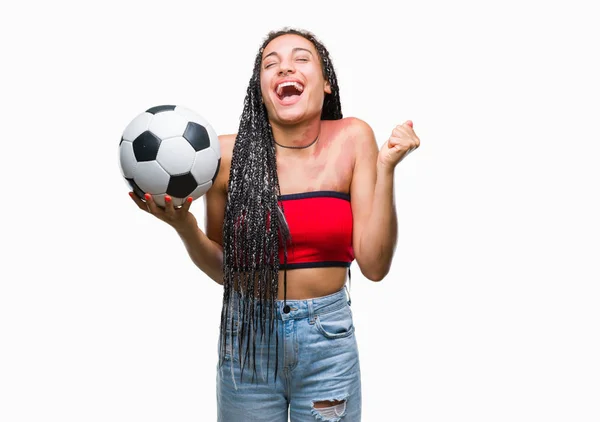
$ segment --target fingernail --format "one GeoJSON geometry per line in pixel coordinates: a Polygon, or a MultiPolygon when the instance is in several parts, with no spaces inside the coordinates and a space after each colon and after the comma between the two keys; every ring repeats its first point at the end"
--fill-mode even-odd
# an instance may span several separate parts
{"type": "Polygon", "coordinates": [[[193,198],[192,197],[188,197],[187,200],[187,202],[191,203],[193,200],[193,198]]]}
{"type": "Polygon", "coordinates": [[[165,198],[165,202],[170,203],[171,201],[171,197],[168,195],[166,195],[165,198]]]}
{"type": "Polygon", "coordinates": [[[134,193],[133,192],[129,192],[129,196],[133,198],[134,197],[134,193]]]}
{"type": "Polygon", "coordinates": [[[151,199],[151,195],[147,193],[144,195],[144,196],[146,200],[150,200],[151,199]]]}

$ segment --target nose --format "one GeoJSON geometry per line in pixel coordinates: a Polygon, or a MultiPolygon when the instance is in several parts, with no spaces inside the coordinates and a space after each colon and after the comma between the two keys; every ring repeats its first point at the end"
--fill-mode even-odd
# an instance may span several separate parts
{"type": "Polygon", "coordinates": [[[282,61],[280,64],[278,74],[281,76],[285,76],[294,72],[295,70],[290,62],[286,61],[282,61]]]}

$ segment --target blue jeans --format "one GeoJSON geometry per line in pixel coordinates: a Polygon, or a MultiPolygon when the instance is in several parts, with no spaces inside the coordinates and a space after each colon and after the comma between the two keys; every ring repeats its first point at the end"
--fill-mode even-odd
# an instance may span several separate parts
{"type": "Polygon", "coordinates": [[[344,288],[336,293],[322,297],[304,300],[288,300],[287,304],[292,310],[285,314],[283,301],[276,301],[277,329],[279,334],[278,355],[278,372],[275,380],[274,373],[275,335],[270,342],[256,342],[256,376],[252,377],[254,369],[246,363],[241,381],[238,351],[237,324],[233,324],[233,347],[228,345],[224,363],[217,368],[217,413],[219,422],[247,422],[252,421],[275,422],[288,422],[288,409],[291,422],[326,421],[336,421],[359,422],[361,418],[361,384],[359,359],[350,304],[344,288]],[[267,374],[267,351],[270,351],[269,366],[267,374]]]}

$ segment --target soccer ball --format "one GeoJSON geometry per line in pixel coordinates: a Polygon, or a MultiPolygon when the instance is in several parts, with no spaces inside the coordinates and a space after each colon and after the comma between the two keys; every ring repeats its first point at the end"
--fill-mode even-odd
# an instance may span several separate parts
{"type": "Polygon", "coordinates": [[[217,134],[209,123],[199,114],[183,106],[161,105],[149,109],[136,117],[128,124],[123,133],[119,145],[119,153],[121,173],[128,185],[138,197],[144,199],[145,192],[151,194],[158,205],[164,207],[164,199],[166,195],[171,195],[173,206],[181,206],[188,196],[197,199],[206,193],[214,182],[220,165],[220,147],[217,134]]]}

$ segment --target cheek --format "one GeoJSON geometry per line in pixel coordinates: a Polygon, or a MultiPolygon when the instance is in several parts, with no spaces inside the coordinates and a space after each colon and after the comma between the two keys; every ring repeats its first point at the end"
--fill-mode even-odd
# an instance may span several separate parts
{"type": "Polygon", "coordinates": [[[265,79],[261,77],[260,82],[260,87],[263,98],[267,97],[266,96],[265,94],[267,94],[269,89],[268,84],[268,83],[265,79]]]}
{"type": "Polygon", "coordinates": [[[323,85],[321,84],[317,84],[314,89],[311,96],[313,97],[315,102],[321,103],[323,102],[325,97],[325,93],[323,90],[323,85]]]}
{"type": "Polygon", "coordinates": [[[314,85],[314,91],[318,93],[320,98],[322,96],[324,97],[326,94],[325,89],[326,91],[326,82],[322,75],[322,73],[319,68],[319,70],[315,70],[314,74],[312,75],[315,82],[314,85]]]}

